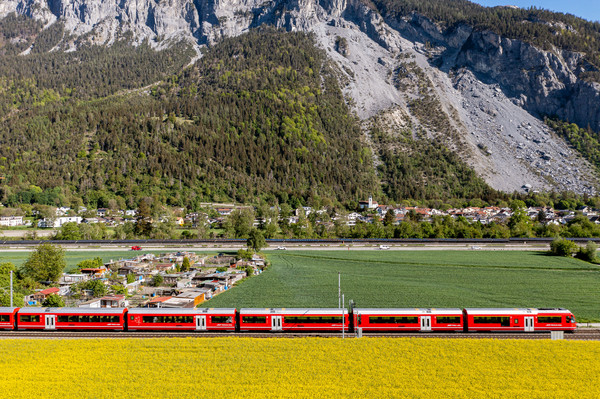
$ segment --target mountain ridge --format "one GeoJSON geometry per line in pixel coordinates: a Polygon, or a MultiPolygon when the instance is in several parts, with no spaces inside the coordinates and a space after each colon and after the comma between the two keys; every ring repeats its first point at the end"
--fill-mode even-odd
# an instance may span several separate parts
{"type": "MultiPolygon", "coordinates": [[[[317,43],[337,65],[337,76],[347,101],[363,123],[367,142],[370,137],[374,119],[387,120],[388,139],[382,141],[400,150],[406,138],[434,140],[454,151],[494,188],[509,192],[528,186],[535,190],[570,190],[578,193],[594,194],[599,184],[596,169],[543,123],[542,116],[551,115],[600,131],[600,85],[589,79],[595,71],[589,55],[570,49],[560,49],[550,43],[547,49],[460,21],[451,21],[447,26],[435,19],[437,2],[427,0],[421,8],[424,14],[391,9],[390,4],[408,4],[412,2],[312,1],[151,1],[23,0],[10,0],[0,5],[0,17],[16,12],[39,20],[48,28],[58,21],[64,25],[65,34],[51,50],[72,51],[83,43],[113,44],[121,37],[131,35],[131,42],[138,45],[145,43],[157,49],[166,48],[180,40],[191,42],[200,53],[203,44],[211,46],[228,37],[232,37],[264,24],[290,31],[311,31],[317,43]]],[[[371,142],[376,163],[383,150],[380,144],[371,142]]],[[[559,21],[561,28],[569,32],[576,28],[559,21]]],[[[448,5],[472,3],[452,0],[448,5]]]]}

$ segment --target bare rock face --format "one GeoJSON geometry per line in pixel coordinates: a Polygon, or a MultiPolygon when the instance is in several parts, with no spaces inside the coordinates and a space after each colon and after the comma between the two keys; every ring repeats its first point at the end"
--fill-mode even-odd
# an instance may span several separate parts
{"type": "Polygon", "coordinates": [[[445,30],[423,16],[415,14],[402,19],[387,20],[360,0],[1,0],[0,19],[14,11],[42,21],[47,27],[60,19],[70,34],[98,44],[108,44],[125,35],[132,38],[134,44],[147,40],[152,46],[163,48],[175,41],[186,40],[197,46],[216,43],[223,38],[239,35],[252,28],[267,24],[289,31],[312,31],[318,44],[338,66],[338,76],[343,91],[357,116],[368,126],[375,118],[388,121],[391,133],[411,127],[439,139],[455,151],[495,188],[506,191],[520,190],[523,185],[535,189],[594,193],[599,182],[590,164],[584,160],[561,139],[548,130],[540,119],[541,115],[554,115],[600,131],[600,85],[583,81],[577,77],[586,69],[581,54],[559,50],[545,51],[523,42],[476,30],[465,24],[445,30]]]}
{"type": "Polygon", "coordinates": [[[563,119],[573,121],[583,126],[589,125],[596,130],[600,130],[600,85],[578,79],[577,74],[581,72],[582,54],[565,51],[544,51],[526,43],[501,37],[491,32],[473,32],[461,47],[456,59],[456,66],[464,66],[484,77],[498,82],[510,97],[518,98],[520,105],[534,114],[543,115],[556,115],[563,119]]]}

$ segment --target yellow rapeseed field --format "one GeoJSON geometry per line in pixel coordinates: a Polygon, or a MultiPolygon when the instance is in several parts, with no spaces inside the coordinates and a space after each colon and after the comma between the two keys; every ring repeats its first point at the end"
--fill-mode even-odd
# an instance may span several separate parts
{"type": "Polygon", "coordinates": [[[316,338],[283,339],[221,338],[175,338],[171,339],[39,340],[0,340],[0,398],[243,398],[247,397],[274,398],[278,397],[301,398],[600,398],[600,342],[504,340],[419,339],[401,338],[393,339],[371,338],[354,339],[316,338]]]}

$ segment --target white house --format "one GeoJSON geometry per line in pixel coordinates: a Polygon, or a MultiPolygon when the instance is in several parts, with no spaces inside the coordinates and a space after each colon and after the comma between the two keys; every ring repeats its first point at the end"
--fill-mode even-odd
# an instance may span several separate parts
{"type": "Polygon", "coordinates": [[[67,215],[67,213],[72,209],[68,207],[60,207],[55,210],[56,216],[63,216],[67,215]]]}
{"type": "Polygon", "coordinates": [[[9,227],[22,226],[23,224],[23,217],[21,216],[8,216],[6,217],[0,217],[0,226],[5,226],[9,227]]]}
{"type": "Polygon", "coordinates": [[[82,217],[78,216],[66,216],[64,217],[58,217],[54,219],[43,219],[38,222],[38,227],[45,228],[58,228],[63,226],[64,224],[72,222],[79,224],[82,222],[82,217]]]}

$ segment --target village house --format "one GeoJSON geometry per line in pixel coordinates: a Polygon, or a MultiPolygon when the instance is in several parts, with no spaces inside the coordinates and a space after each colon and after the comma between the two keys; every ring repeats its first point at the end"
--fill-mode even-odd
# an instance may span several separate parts
{"type": "Polygon", "coordinates": [[[61,285],[70,285],[86,281],[90,278],[90,274],[85,274],[79,273],[81,274],[63,274],[59,281],[60,286],[61,285]]]}
{"type": "Polygon", "coordinates": [[[233,209],[234,208],[218,208],[217,211],[221,216],[228,216],[232,213],[233,209]]]}
{"type": "Polygon", "coordinates": [[[5,217],[0,217],[0,226],[11,227],[15,227],[24,225],[23,221],[23,217],[21,216],[3,216],[5,217]]]}
{"type": "Polygon", "coordinates": [[[87,275],[91,278],[103,278],[108,273],[108,269],[104,266],[97,268],[83,268],[79,271],[83,274],[87,275]]]}
{"type": "Polygon", "coordinates": [[[58,228],[62,227],[65,223],[74,223],[79,224],[82,222],[82,218],[79,216],[62,216],[64,217],[59,217],[52,219],[41,219],[38,223],[38,227],[43,228],[58,228]]]}
{"type": "Polygon", "coordinates": [[[79,307],[88,308],[123,308],[128,306],[129,304],[124,295],[110,295],[100,298],[96,298],[79,304],[79,307]]]}
{"type": "Polygon", "coordinates": [[[58,216],[64,216],[68,214],[71,209],[72,208],[66,207],[60,207],[55,210],[55,215],[58,216]]]}
{"type": "Polygon", "coordinates": [[[193,289],[191,290],[185,290],[175,297],[178,299],[191,300],[193,305],[190,307],[195,307],[202,303],[206,300],[205,295],[209,290],[207,289],[193,289]]]}
{"type": "Polygon", "coordinates": [[[29,302],[34,302],[34,304],[41,304],[48,296],[53,294],[58,295],[60,294],[60,289],[56,287],[51,287],[34,293],[28,296],[26,299],[29,302]]]}
{"type": "Polygon", "coordinates": [[[163,307],[161,304],[167,300],[172,298],[172,296],[159,296],[151,299],[145,304],[145,307],[152,308],[158,308],[163,307]]]}
{"type": "Polygon", "coordinates": [[[101,298],[100,299],[100,307],[105,308],[120,308],[128,306],[128,301],[126,300],[124,295],[111,295],[109,296],[105,296],[101,298]]]}
{"type": "Polygon", "coordinates": [[[174,263],[157,263],[152,265],[157,271],[162,272],[171,271],[176,269],[176,264],[174,263]]]}

